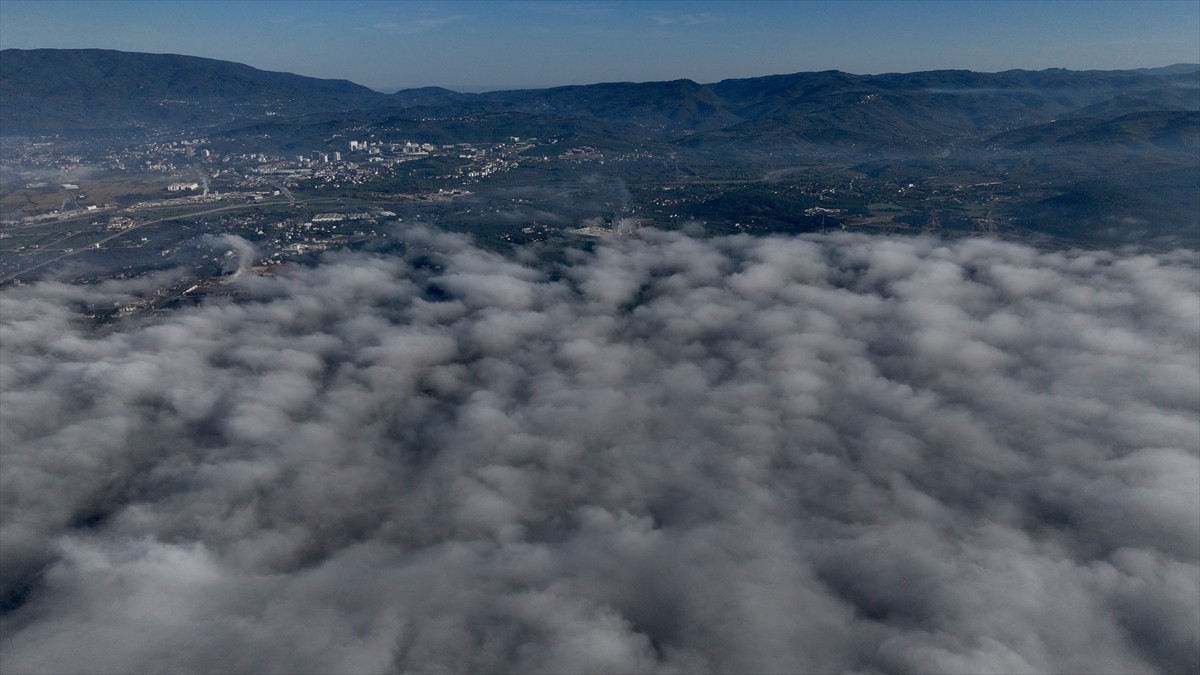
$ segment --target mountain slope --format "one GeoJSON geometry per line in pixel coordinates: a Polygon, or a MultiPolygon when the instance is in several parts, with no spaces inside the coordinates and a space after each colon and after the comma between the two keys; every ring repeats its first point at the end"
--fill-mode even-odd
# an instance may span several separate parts
{"type": "Polygon", "coordinates": [[[388,96],[344,80],[325,80],[286,73],[263,71],[242,64],[181,55],[133,53],[109,50],[7,49],[0,52],[0,92],[5,102],[0,119],[5,134],[77,129],[94,130],[124,129],[158,125],[199,126],[271,115],[286,115],[380,106],[393,102],[388,96]]]}
{"type": "Polygon", "coordinates": [[[1134,112],[1112,119],[1074,118],[1018,129],[998,135],[988,141],[989,145],[1020,149],[1038,148],[1050,145],[1143,148],[1148,145],[1188,152],[1200,151],[1200,111],[1173,111],[1152,110],[1134,112]]]}
{"type": "MultiPolygon", "coordinates": [[[[997,136],[1019,129],[1031,129],[1025,135],[1076,135],[1099,120],[1113,120],[1131,114],[1200,109],[1200,67],[1179,66],[1133,71],[1010,70],[993,74],[959,70],[859,75],[835,71],[786,74],[700,84],[689,80],[637,83],[614,83],[467,94],[436,87],[401,90],[389,96],[343,80],[326,80],[259,70],[245,65],[197,57],[98,50],[0,50],[0,132],[11,135],[57,132],[98,133],[118,130],[172,130],[232,125],[240,127],[325,113],[394,127],[396,118],[477,119],[468,125],[498,126],[496,130],[470,128],[472,137],[494,137],[500,127],[528,130],[553,120],[557,129],[581,124],[589,136],[611,134],[633,142],[667,142],[698,149],[743,148],[837,149],[934,152],[996,140],[1000,145],[1021,146],[1023,135],[997,136]],[[1074,118],[1090,120],[1049,132],[1037,126],[1074,118]]],[[[1126,142],[1149,142],[1169,145],[1177,138],[1190,145],[1190,118],[1181,118],[1157,131],[1145,126],[1159,118],[1147,117],[1134,124],[1098,130],[1081,138],[1103,139],[1107,133],[1126,142]]]]}

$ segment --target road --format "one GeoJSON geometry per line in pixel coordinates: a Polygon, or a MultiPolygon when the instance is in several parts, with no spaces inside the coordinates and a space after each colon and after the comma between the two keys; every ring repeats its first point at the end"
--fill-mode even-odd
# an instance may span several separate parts
{"type": "Polygon", "coordinates": [[[188,213],[176,214],[166,217],[141,223],[115,233],[99,240],[86,247],[77,248],[18,271],[0,279],[0,284],[7,283],[37,269],[87,250],[94,250],[106,243],[141,228],[163,222],[185,217],[192,217],[239,209],[252,208],[268,204],[283,203],[263,201],[245,204],[238,204],[188,213]]]}
{"type": "Polygon", "coordinates": [[[57,224],[69,222],[77,220],[94,218],[98,215],[110,212],[112,208],[100,208],[96,210],[65,218],[57,219],[48,219],[41,221],[30,223],[11,225],[4,228],[4,231],[18,230],[20,229],[42,227],[50,223],[57,224]]]}
{"type": "Polygon", "coordinates": [[[274,186],[278,189],[285,195],[289,202],[289,204],[294,206],[296,204],[296,200],[290,191],[281,183],[275,183],[274,186]]]}
{"type": "MultiPolygon", "coordinates": [[[[772,170],[765,172],[761,178],[727,179],[711,179],[700,177],[670,181],[656,181],[653,185],[676,186],[709,185],[730,185],[779,182],[791,174],[806,171],[810,171],[818,168],[811,165],[799,165],[772,170]]],[[[853,166],[849,164],[839,165],[830,164],[819,167],[822,172],[827,175],[837,173],[853,166]]]]}

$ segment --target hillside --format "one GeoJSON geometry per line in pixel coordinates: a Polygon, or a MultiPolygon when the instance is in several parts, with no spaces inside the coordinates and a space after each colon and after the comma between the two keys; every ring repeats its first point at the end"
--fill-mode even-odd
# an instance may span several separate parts
{"type": "Polygon", "coordinates": [[[1035,148],[1047,145],[1113,147],[1121,146],[1139,148],[1150,145],[1188,152],[1200,151],[1200,111],[1180,111],[1142,110],[1110,119],[1076,118],[1023,128],[1001,134],[991,139],[990,143],[997,146],[1021,149],[1035,148]]]}
{"type": "Polygon", "coordinates": [[[270,116],[287,116],[323,111],[337,111],[391,104],[392,98],[345,80],[327,80],[260,70],[238,63],[180,55],[131,53],[111,50],[7,49],[0,52],[0,94],[4,101],[0,124],[4,134],[83,130],[95,131],[153,127],[203,126],[270,116]]]}
{"type": "Polygon", "coordinates": [[[1001,133],[1069,118],[1112,120],[1128,114],[1200,109],[1200,70],[1183,65],[1136,71],[1013,71],[986,73],[958,70],[862,75],[833,71],[786,74],[700,84],[689,80],[637,83],[611,83],[471,94],[430,87],[383,94],[344,80],[327,80],[260,70],[242,64],[188,56],[97,50],[0,50],[0,94],[4,101],[0,129],[5,135],[198,128],[295,118],[320,113],[368,111],[365,118],[391,119],[419,107],[423,116],[445,118],[518,113],[548,119],[596,122],[630,141],[683,142],[687,147],[717,149],[728,145],[916,149],[982,141],[1001,133]]]}

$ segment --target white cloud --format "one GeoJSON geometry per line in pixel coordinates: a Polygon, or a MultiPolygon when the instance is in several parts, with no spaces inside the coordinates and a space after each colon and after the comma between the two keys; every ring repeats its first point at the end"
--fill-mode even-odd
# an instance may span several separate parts
{"type": "Polygon", "coordinates": [[[93,331],[74,314],[77,301],[116,298],[124,289],[39,284],[0,295],[0,545],[6,613],[0,624],[0,657],[13,672],[237,671],[1004,672],[1174,672],[1195,670],[1200,634],[1200,387],[1200,279],[1192,253],[1135,256],[1106,252],[1045,252],[996,241],[850,237],[698,239],[650,231],[639,241],[607,242],[555,274],[485,252],[456,236],[410,229],[412,257],[344,253],[273,278],[241,277],[242,300],[182,311],[149,325],[93,331]],[[431,256],[439,268],[414,264],[416,253],[431,256]]]}

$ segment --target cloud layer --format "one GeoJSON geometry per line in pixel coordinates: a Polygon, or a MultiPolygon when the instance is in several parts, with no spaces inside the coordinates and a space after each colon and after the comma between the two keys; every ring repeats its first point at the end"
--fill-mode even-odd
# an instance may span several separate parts
{"type": "Polygon", "coordinates": [[[45,283],[1,296],[0,551],[5,612],[0,622],[0,660],[10,672],[1180,672],[1200,669],[1200,278],[1193,252],[1156,256],[1096,252],[1052,253],[994,241],[863,237],[698,239],[649,231],[641,241],[608,242],[554,269],[481,251],[457,236],[412,229],[405,255],[342,254],[274,278],[241,277],[242,300],[183,311],[146,325],[96,331],[83,325],[74,306],[128,292],[128,286],[74,287],[45,283]]]}

